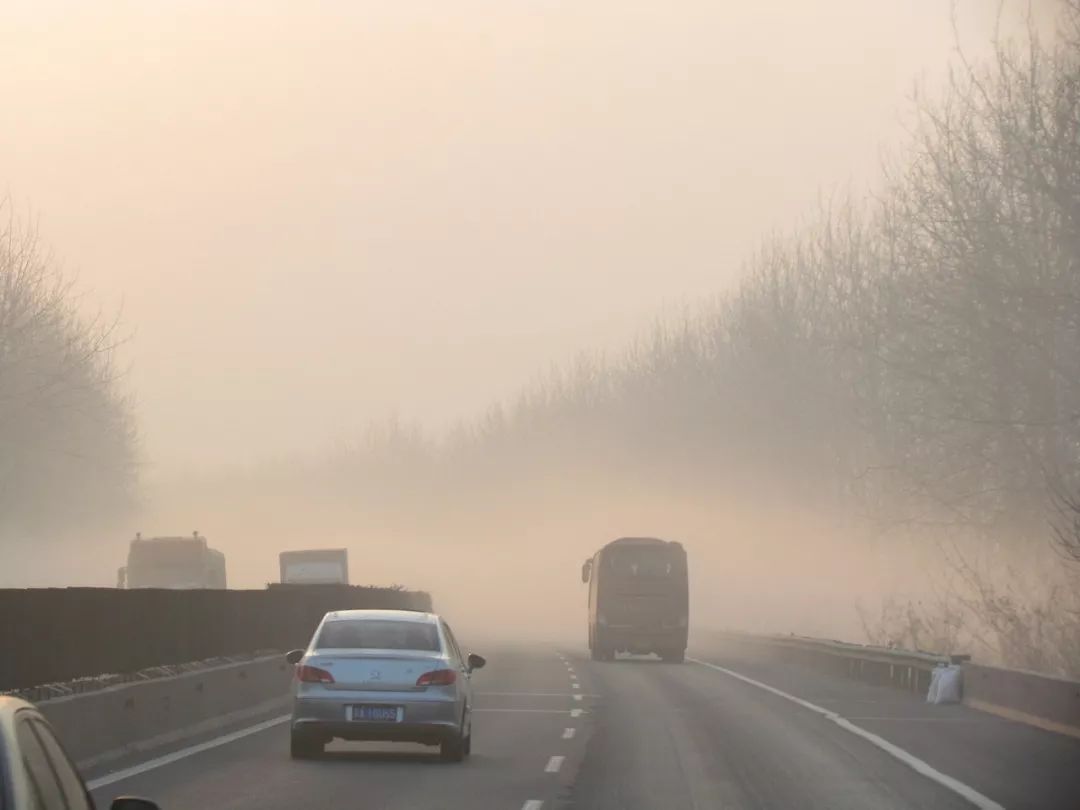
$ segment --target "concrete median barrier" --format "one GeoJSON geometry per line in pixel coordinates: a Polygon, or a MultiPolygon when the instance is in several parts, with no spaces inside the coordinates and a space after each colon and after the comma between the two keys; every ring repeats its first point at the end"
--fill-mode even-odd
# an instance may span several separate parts
{"type": "Polygon", "coordinates": [[[286,662],[282,653],[142,681],[110,686],[94,691],[41,701],[37,705],[55,728],[79,767],[86,771],[136,753],[150,751],[184,740],[243,724],[287,710],[293,667],[286,662]]]}
{"type": "Polygon", "coordinates": [[[273,586],[263,590],[198,590],[86,588],[0,589],[0,650],[33,650],[32,654],[0,656],[0,691],[10,691],[114,673],[129,673],[157,666],[172,665],[263,649],[287,649],[304,645],[326,612],[345,609],[432,609],[430,594],[395,588],[337,585],[273,586]]]}

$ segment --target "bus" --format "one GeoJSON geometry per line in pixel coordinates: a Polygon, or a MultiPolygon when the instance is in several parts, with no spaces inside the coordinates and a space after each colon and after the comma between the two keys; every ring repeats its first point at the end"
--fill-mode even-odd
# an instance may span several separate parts
{"type": "Polygon", "coordinates": [[[688,634],[688,572],[686,551],[680,543],[645,537],[626,537],[608,543],[582,565],[582,581],[588,584],[588,641],[592,659],[600,661],[614,660],[616,653],[657,654],[665,661],[680,662],[684,660],[688,634]]]}
{"type": "Polygon", "coordinates": [[[222,552],[209,547],[206,538],[195,531],[191,537],[179,536],[144,538],[139,534],[131,541],[126,565],[118,570],[118,587],[130,589],[143,588],[190,589],[226,589],[225,557],[222,552]]]}

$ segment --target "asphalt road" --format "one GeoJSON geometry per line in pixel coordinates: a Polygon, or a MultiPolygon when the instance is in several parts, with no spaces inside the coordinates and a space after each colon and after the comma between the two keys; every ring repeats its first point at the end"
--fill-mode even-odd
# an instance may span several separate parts
{"type": "MultiPolygon", "coordinates": [[[[323,760],[295,762],[289,759],[287,724],[279,724],[94,790],[100,807],[119,794],[145,795],[158,801],[165,810],[341,808],[432,810],[553,810],[560,807],[609,809],[756,808],[846,808],[959,810],[974,806],[956,791],[918,773],[912,765],[814,711],[725,672],[695,662],[677,666],[641,658],[594,664],[581,651],[485,649],[490,665],[473,677],[478,694],[472,757],[461,765],[441,763],[432,747],[334,743],[323,760]]],[[[1063,765],[1080,772],[1080,743],[1037,732],[1063,765]]],[[[790,672],[774,673],[786,689],[800,686],[790,672]]],[[[715,657],[724,667],[752,669],[751,663],[715,657]]],[[[765,680],[771,673],[760,667],[749,676],[765,680]]],[[[896,695],[881,695],[896,712],[896,695]]],[[[1009,735],[1008,727],[998,725],[994,733],[1009,735]]],[[[927,722],[918,733],[934,735],[927,722]]],[[[994,776],[1010,784],[1009,773],[994,776]]]]}

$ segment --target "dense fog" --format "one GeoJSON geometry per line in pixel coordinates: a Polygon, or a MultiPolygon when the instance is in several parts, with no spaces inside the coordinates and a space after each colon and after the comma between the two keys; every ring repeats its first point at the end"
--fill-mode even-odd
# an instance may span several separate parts
{"type": "Polygon", "coordinates": [[[0,531],[5,550],[0,586],[112,584],[131,536],[201,532],[226,554],[231,587],[259,587],[276,578],[280,550],[347,546],[353,582],[423,588],[472,635],[579,638],[585,633],[581,560],[615,536],[652,535],[682,541],[690,554],[692,626],[792,632],[953,651],[1055,673],[1080,671],[1076,586],[1080,552],[1080,9],[1073,3],[828,3],[634,4],[412,4],[407,11],[338,6],[128,7],[90,18],[77,7],[19,5],[1,39],[4,95],[21,125],[0,130],[5,198],[0,226],[0,531]]]}

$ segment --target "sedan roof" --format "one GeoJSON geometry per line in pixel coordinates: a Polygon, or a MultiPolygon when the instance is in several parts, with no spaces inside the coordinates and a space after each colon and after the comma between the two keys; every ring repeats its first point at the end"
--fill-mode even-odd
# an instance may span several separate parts
{"type": "Polygon", "coordinates": [[[396,621],[432,624],[438,621],[436,614],[418,611],[402,610],[387,610],[355,609],[335,611],[326,614],[325,621],[366,620],[396,621]]]}

